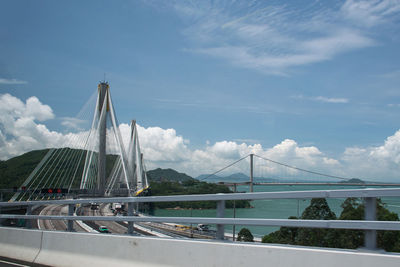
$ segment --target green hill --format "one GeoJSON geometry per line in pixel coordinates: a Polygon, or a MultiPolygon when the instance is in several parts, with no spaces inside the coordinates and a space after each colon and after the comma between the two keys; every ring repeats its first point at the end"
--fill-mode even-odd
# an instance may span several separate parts
{"type": "MultiPolygon", "coordinates": [[[[14,187],[20,187],[26,179],[40,162],[50,149],[45,149],[43,150],[37,150],[28,152],[24,154],[5,161],[0,161],[0,189],[10,189],[14,187]]],[[[55,150],[49,160],[49,164],[44,164],[42,168],[47,168],[42,172],[61,177],[65,174],[73,174],[78,164],[78,173],[72,187],[75,188],[79,187],[80,182],[79,179],[81,172],[82,174],[85,159],[84,155],[85,151],[68,148],[60,148],[55,150]],[[63,164],[58,164],[59,158],[63,158],[63,164]],[[82,154],[82,158],[78,156],[82,154]]],[[[107,176],[110,174],[116,158],[116,155],[107,155],[107,163],[106,170],[107,176]]]]}
{"type": "Polygon", "coordinates": [[[5,161],[0,161],[0,188],[8,188],[19,187],[39,163],[44,156],[45,156],[49,149],[45,149],[43,150],[31,151],[19,156],[10,159],[5,161]]]}
{"type": "Polygon", "coordinates": [[[158,169],[151,170],[147,172],[148,177],[150,181],[150,182],[155,181],[155,182],[166,181],[170,181],[181,182],[195,180],[195,179],[189,176],[184,173],[180,173],[170,168],[166,169],[156,168],[158,169]]]}

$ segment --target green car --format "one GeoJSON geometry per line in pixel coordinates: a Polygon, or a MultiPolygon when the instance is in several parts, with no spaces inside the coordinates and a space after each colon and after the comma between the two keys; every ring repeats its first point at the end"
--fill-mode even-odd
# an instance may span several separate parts
{"type": "Polygon", "coordinates": [[[99,228],[99,232],[102,233],[110,233],[110,232],[106,226],[100,226],[99,228]]]}

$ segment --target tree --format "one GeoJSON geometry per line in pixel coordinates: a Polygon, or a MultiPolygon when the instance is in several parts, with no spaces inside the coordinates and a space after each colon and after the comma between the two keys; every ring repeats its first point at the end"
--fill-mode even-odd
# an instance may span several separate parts
{"type": "MultiPolygon", "coordinates": [[[[355,249],[364,245],[364,230],[332,229],[318,229],[281,227],[280,230],[266,235],[262,239],[262,243],[275,243],[314,246],[344,248],[355,249]]],[[[309,207],[306,208],[300,219],[332,220],[337,219],[335,215],[330,209],[325,199],[312,199],[309,207]]],[[[354,198],[347,198],[341,206],[343,210],[340,215],[339,220],[364,220],[364,205],[360,199],[354,198]]],[[[400,252],[400,231],[377,231],[377,246],[391,252],[400,252]]],[[[377,198],[377,221],[400,221],[397,214],[386,209],[383,202],[377,198]]]]}
{"type": "Polygon", "coordinates": [[[245,228],[242,228],[239,232],[238,234],[237,241],[248,242],[254,242],[254,238],[252,234],[249,229],[245,228]]]}
{"type": "MultiPolygon", "coordinates": [[[[364,245],[364,231],[360,230],[336,229],[336,234],[337,233],[338,237],[336,241],[336,247],[341,248],[346,248],[355,249],[364,245]]],[[[341,206],[343,209],[340,215],[339,220],[364,220],[364,205],[356,198],[347,198],[341,206]]]]}
{"type": "MultiPolygon", "coordinates": [[[[299,228],[293,227],[280,227],[280,230],[272,233],[268,235],[263,236],[262,241],[262,243],[270,243],[289,244],[296,244],[296,240],[297,234],[299,228]]],[[[291,216],[287,219],[298,219],[298,218],[294,216],[291,216]]]]}
{"type": "MultiPolygon", "coordinates": [[[[386,250],[386,251],[393,252],[400,252],[400,232],[398,231],[377,231],[377,246],[386,250]]],[[[390,211],[384,207],[384,203],[379,199],[377,199],[377,220],[382,221],[399,221],[399,216],[395,213],[390,211]]]]}
{"type": "MultiPolygon", "coordinates": [[[[328,247],[334,247],[336,238],[335,239],[336,233],[331,229],[327,229],[299,228],[296,239],[296,244],[303,245],[311,246],[328,247]]],[[[312,198],[310,205],[306,208],[302,214],[301,219],[316,220],[336,220],[336,215],[331,210],[325,198],[312,198]]]]}

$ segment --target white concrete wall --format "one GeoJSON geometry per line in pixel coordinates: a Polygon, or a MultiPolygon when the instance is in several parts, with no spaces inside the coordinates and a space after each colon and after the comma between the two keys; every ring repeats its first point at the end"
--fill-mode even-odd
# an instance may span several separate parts
{"type": "Polygon", "coordinates": [[[39,253],[42,240],[42,231],[37,231],[22,229],[4,228],[0,228],[0,256],[21,260],[29,262],[34,262],[35,258],[39,253]]]}
{"type": "Polygon", "coordinates": [[[389,267],[400,266],[400,254],[390,254],[345,250],[308,248],[277,245],[251,244],[192,240],[183,240],[99,234],[55,232],[6,228],[0,228],[0,256],[15,258],[36,263],[54,266],[199,266],[269,266],[273,267],[288,266],[302,266],[306,267],[313,266],[323,267],[344,266],[355,267],[359,266],[368,267],[384,266],[389,267]]]}

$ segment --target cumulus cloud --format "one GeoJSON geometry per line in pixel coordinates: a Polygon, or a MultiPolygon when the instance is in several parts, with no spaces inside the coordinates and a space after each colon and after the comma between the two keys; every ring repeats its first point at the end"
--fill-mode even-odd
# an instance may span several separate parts
{"type": "Polygon", "coordinates": [[[342,159],[349,174],[353,174],[354,176],[369,177],[375,180],[383,180],[394,179],[399,183],[400,159],[400,129],[393,135],[388,137],[381,146],[376,146],[363,148],[359,147],[353,147],[347,148],[343,154],[342,159]]]}
{"type": "Polygon", "coordinates": [[[56,146],[64,135],[54,131],[50,131],[45,125],[38,123],[54,118],[53,110],[47,105],[42,104],[37,97],[30,97],[24,102],[17,98],[9,94],[4,94],[0,96],[0,143],[2,147],[0,154],[0,158],[4,159],[9,157],[18,155],[22,153],[30,150],[56,146]]]}
{"type": "MultiPolygon", "coordinates": [[[[139,141],[142,151],[146,155],[145,157],[150,164],[155,167],[157,163],[164,164],[164,166],[168,166],[168,164],[176,164],[181,162],[190,157],[190,151],[187,145],[189,141],[178,135],[174,129],[163,129],[159,127],[149,127],[147,128],[137,125],[139,137],[139,141]]],[[[127,124],[120,124],[119,128],[125,145],[127,147],[129,143],[130,135],[130,126],[127,124]]]]}
{"type": "MultiPolygon", "coordinates": [[[[300,174],[299,170],[287,168],[281,165],[261,159],[268,159],[304,169],[345,177],[356,177],[374,181],[398,181],[398,174],[400,170],[400,130],[385,140],[382,145],[367,147],[349,147],[338,158],[329,157],[316,146],[304,146],[291,139],[285,139],[272,147],[266,148],[259,144],[250,144],[226,140],[213,143],[207,142],[204,146],[197,149],[191,148],[189,140],[180,135],[173,129],[165,129],[158,127],[143,127],[138,124],[139,141],[148,169],[160,168],[173,168],[193,176],[208,173],[212,173],[251,153],[256,154],[261,158],[255,157],[255,175],[261,177],[276,177],[289,178],[300,174]]],[[[31,150],[49,147],[62,147],[66,145],[73,147],[83,147],[89,131],[83,131],[63,133],[49,130],[42,122],[55,117],[50,106],[41,103],[36,97],[29,97],[25,102],[8,94],[0,95],[0,159],[6,159],[31,150]]],[[[249,173],[249,158],[242,161],[227,169],[223,174],[227,175],[238,172],[249,173]]],[[[130,126],[123,122],[119,127],[125,146],[130,142],[130,126]]]]}

